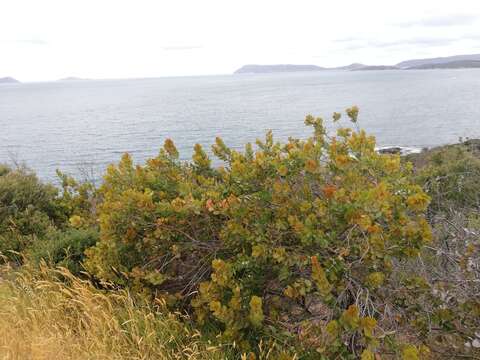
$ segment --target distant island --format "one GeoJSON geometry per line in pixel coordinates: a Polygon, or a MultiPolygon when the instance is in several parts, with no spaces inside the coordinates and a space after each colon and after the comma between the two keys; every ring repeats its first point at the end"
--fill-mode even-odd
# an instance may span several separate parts
{"type": "Polygon", "coordinates": [[[274,73],[293,72],[325,71],[330,70],[356,71],[387,70],[411,70],[434,69],[449,69],[472,68],[480,68],[480,54],[475,54],[471,55],[456,55],[456,56],[409,60],[403,61],[395,65],[367,65],[359,63],[353,63],[347,66],[333,67],[328,68],[315,65],[276,64],[272,65],[256,65],[252,64],[243,66],[234,72],[236,74],[274,73]]]}
{"type": "Polygon", "coordinates": [[[362,69],[369,66],[359,63],[353,63],[351,64],[346,66],[342,66],[334,68],[332,69],[339,70],[357,70],[362,69]]]}
{"type": "Polygon", "coordinates": [[[423,64],[408,68],[409,69],[449,69],[472,68],[480,68],[480,60],[457,60],[459,61],[455,61],[443,63],[423,64]]]}
{"type": "Polygon", "coordinates": [[[365,66],[353,69],[350,70],[355,71],[363,71],[382,70],[398,70],[399,68],[395,66],[379,65],[374,65],[372,66],[365,66]]]}
{"type": "Polygon", "coordinates": [[[0,84],[10,84],[19,83],[21,82],[11,77],[2,77],[4,78],[0,78],[0,84]]]}
{"type": "MultiPolygon", "coordinates": [[[[475,54],[471,55],[458,55],[454,56],[433,58],[419,59],[409,60],[398,63],[396,66],[403,69],[408,69],[417,68],[423,66],[427,66],[438,65],[456,62],[473,61],[480,61],[480,54],[475,54]]],[[[468,67],[468,63],[463,64],[468,67]]]]}
{"type": "Polygon", "coordinates": [[[299,65],[287,64],[265,65],[246,65],[240,68],[233,73],[236,74],[246,74],[269,73],[301,72],[323,71],[334,70],[352,71],[375,70],[395,70],[400,69],[396,66],[376,65],[373,66],[356,63],[350,65],[332,68],[327,68],[314,65],[299,65]]]}

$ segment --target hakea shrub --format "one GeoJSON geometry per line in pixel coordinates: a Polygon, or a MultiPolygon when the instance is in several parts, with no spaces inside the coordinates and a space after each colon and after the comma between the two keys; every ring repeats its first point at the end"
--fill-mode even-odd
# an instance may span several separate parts
{"type": "MultiPolygon", "coordinates": [[[[416,256],[431,239],[431,231],[424,215],[430,199],[419,186],[411,183],[411,166],[402,163],[398,155],[380,155],[375,150],[375,139],[359,129],[339,128],[334,136],[328,135],[322,119],[306,116],[305,124],[313,128],[312,136],[304,140],[290,138],[285,144],[275,142],[271,132],[254,146],[247,144],[244,151],[229,149],[219,137],[211,149],[224,165],[216,168],[200,145],[195,146],[192,162],[182,162],[172,141],[168,139],[158,156],[148,160],[144,166],[135,166],[129,155],[124,155],[119,164],[108,168],[100,192],[103,200],[98,209],[102,239],[87,252],[86,268],[101,278],[141,289],[156,297],[163,297],[171,306],[193,311],[198,322],[212,329],[219,329],[224,340],[233,341],[247,349],[265,334],[275,334],[276,339],[300,339],[303,353],[321,354],[326,357],[339,356],[372,359],[385,334],[376,325],[385,312],[382,308],[395,261],[416,256]]],[[[404,344],[397,348],[406,358],[415,359],[424,350],[417,345],[404,344]]],[[[357,121],[358,109],[354,107],[346,111],[353,124],[357,121]]],[[[335,112],[333,121],[337,122],[341,115],[335,112]]]]}

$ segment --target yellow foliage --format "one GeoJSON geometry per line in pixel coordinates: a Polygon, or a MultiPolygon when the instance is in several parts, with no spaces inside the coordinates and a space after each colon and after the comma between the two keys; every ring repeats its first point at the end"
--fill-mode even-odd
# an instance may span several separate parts
{"type": "Polygon", "coordinates": [[[347,116],[349,117],[352,122],[356,123],[358,118],[359,110],[360,109],[356,106],[353,106],[353,107],[346,109],[347,116]]]}
{"type": "Polygon", "coordinates": [[[252,256],[256,258],[262,257],[265,253],[265,247],[261,245],[256,245],[252,247],[252,256]]]}
{"type": "Polygon", "coordinates": [[[347,310],[344,311],[340,319],[340,320],[346,327],[350,329],[354,329],[358,328],[360,322],[359,311],[357,306],[355,305],[350,305],[347,310]]]}
{"type": "Polygon", "coordinates": [[[200,144],[195,144],[194,149],[194,153],[192,157],[193,163],[202,169],[209,169],[210,167],[211,161],[203,149],[200,144]]]}
{"type": "Polygon", "coordinates": [[[385,274],[381,272],[375,272],[371,273],[367,276],[366,283],[369,287],[373,288],[377,288],[381,286],[384,282],[385,276],[385,274]]]}
{"type": "Polygon", "coordinates": [[[261,325],[264,319],[264,316],[262,306],[262,298],[261,298],[257,296],[252,296],[249,304],[250,306],[249,319],[252,324],[257,327],[261,325]]]}
{"type": "Polygon", "coordinates": [[[410,209],[417,212],[425,211],[428,205],[430,200],[428,196],[426,194],[422,193],[416,193],[416,194],[409,196],[406,201],[410,209]]]}
{"type": "Polygon", "coordinates": [[[402,350],[402,360],[420,360],[419,352],[417,348],[413,345],[405,345],[402,350]]]}
{"type": "Polygon", "coordinates": [[[367,349],[363,351],[361,355],[361,360],[375,360],[374,354],[369,350],[367,349]]]}
{"type": "Polygon", "coordinates": [[[326,326],[326,330],[328,334],[331,338],[336,338],[340,333],[340,326],[336,320],[330,320],[326,326]]]}
{"type": "Polygon", "coordinates": [[[313,173],[317,170],[318,166],[318,164],[316,160],[312,159],[308,159],[306,162],[305,167],[306,171],[313,173]]]}
{"type": "Polygon", "coordinates": [[[220,259],[216,259],[212,261],[212,267],[214,271],[214,272],[211,276],[213,281],[220,285],[221,286],[227,286],[231,275],[231,266],[220,259]]]}
{"type": "Polygon", "coordinates": [[[286,176],[288,173],[288,169],[285,165],[281,165],[278,169],[278,173],[282,176],[286,176]]]}
{"type": "Polygon", "coordinates": [[[316,256],[311,257],[312,269],[312,278],[315,282],[318,288],[320,293],[324,296],[328,295],[330,292],[332,288],[332,286],[329,282],[322,267],[321,267],[316,256]]]}
{"type": "Polygon", "coordinates": [[[71,217],[70,217],[69,221],[71,226],[77,228],[81,227],[82,226],[84,222],[82,218],[80,216],[76,215],[75,215],[71,217]]]}
{"type": "Polygon", "coordinates": [[[376,326],[377,322],[374,318],[370,317],[365,317],[360,319],[360,326],[363,330],[366,337],[370,338],[373,336],[373,332],[376,326]]]}
{"type": "MultiPolygon", "coordinates": [[[[327,136],[322,118],[307,116],[304,122],[313,128],[313,134],[306,139],[289,139],[286,145],[275,141],[271,132],[256,142],[257,150],[247,143],[244,151],[231,149],[217,137],[211,151],[223,164],[215,168],[200,145],[195,146],[191,163],[178,161],[178,152],[171,140],[167,140],[159,155],[142,166],[134,166],[129,156],[124,156],[119,164],[109,168],[99,192],[103,202],[98,208],[101,231],[100,241],[87,251],[86,268],[99,278],[118,282],[123,286],[133,283],[147,292],[178,300],[169,303],[180,312],[193,308],[200,324],[213,322],[220,338],[236,342],[241,346],[254,345],[256,337],[280,327],[289,333],[300,319],[308,319],[313,309],[330,320],[334,314],[341,314],[337,338],[332,340],[330,354],[340,355],[345,333],[361,330],[363,340],[372,347],[374,319],[360,320],[357,306],[352,305],[345,312],[343,306],[352,294],[368,289],[372,299],[377,299],[382,285],[390,279],[392,262],[419,253],[432,236],[424,212],[429,198],[410,179],[410,170],[395,157],[375,153],[375,139],[361,130],[339,129],[336,137],[327,136]],[[270,318],[266,327],[263,310],[270,318]]],[[[326,348],[313,334],[306,333],[312,348],[326,348]]],[[[352,107],[346,112],[352,123],[358,120],[358,107],[352,107]]],[[[339,114],[333,114],[334,121],[339,121],[339,114]]]]}

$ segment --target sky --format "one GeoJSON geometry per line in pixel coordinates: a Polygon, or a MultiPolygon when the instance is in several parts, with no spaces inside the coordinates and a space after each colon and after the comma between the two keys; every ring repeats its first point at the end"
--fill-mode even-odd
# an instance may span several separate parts
{"type": "Polygon", "coordinates": [[[341,66],[356,62],[372,65],[391,65],[407,59],[480,53],[480,0],[405,0],[401,1],[377,0],[339,0],[323,1],[298,0],[292,1],[272,0],[169,0],[0,0],[0,77],[11,76],[23,81],[47,81],[71,76],[85,78],[127,78],[227,74],[246,64],[313,64],[321,66],[341,66]]]}

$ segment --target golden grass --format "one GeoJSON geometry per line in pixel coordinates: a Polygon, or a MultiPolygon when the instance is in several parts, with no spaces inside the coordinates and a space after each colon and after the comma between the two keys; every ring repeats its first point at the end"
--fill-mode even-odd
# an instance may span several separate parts
{"type": "Polygon", "coordinates": [[[0,273],[0,359],[44,360],[61,359],[223,359],[231,358],[227,348],[212,345],[201,338],[200,334],[189,326],[187,321],[181,319],[180,315],[161,311],[151,306],[136,304],[131,295],[125,290],[105,292],[95,289],[90,282],[78,279],[64,269],[53,270],[43,266],[39,271],[22,271],[6,277],[0,273]]]}

